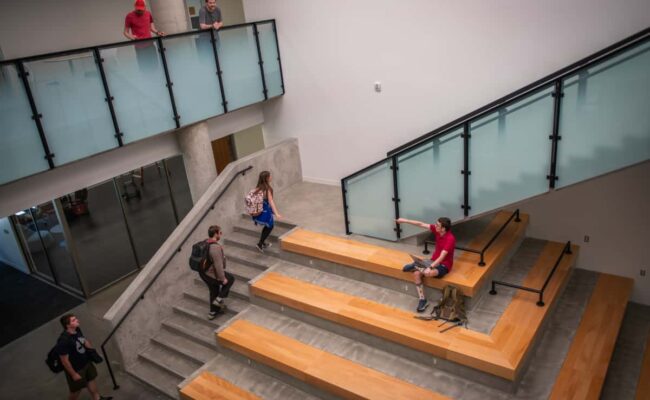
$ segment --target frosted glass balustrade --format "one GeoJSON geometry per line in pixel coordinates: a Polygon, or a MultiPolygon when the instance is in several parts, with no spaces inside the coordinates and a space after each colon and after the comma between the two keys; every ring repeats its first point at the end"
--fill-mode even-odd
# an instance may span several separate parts
{"type": "Polygon", "coordinates": [[[274,27],[273,23],[257,24],[259,34],[260,48],[262,56],[268,98],[280,95],[284,93],[281,71],[274,27]]]}
{"type": "Polygon", "coordinates": [[[55,155],[53,162],[57,166],[117,147],[118,143],[109,110],[105,101],[106,97],[98,68],[92,52],[76,54],[24,63],[29,75],[29,82],[38,111],[42,116],[41,121],[50,150],[55,155]]]}
{"type": "Polygon", "coordinates": [[[163,43],[171,80],[173,84],[174,97],[181,125],[186,125],[222,114],[224,111],[217,72],[216,62],[209,31],[194,35],[165,39],[163,43]]]}
{"type": "MultiPolygon", "coordinates": [[[[398,156],[398,191],[400,199],[400,217],[428,222],[432,222],[443,216],[449,217],[453,222],[463,218],[463,176],[459,173],[463,168],[463,141],[461,137],[462,129],[460,129],[435,139],[405,153],[398,156]]],[[[422,229],[406,224],[401,224],[403,238],[422,232],[422,229]]]]}
{"type": "Polygon", "coordinates": [[[477,121],[471,123],[470,128],[469,168],[471,172],[469,179],[469,193],[470,215],[474,215],[534,196],[548,191],[549,183],[546,177],[549,175],[552,143],[548,136],[552,134],[553,112],[552,86],[503,108],[477,121]]]}
{"type": "Polygon", "coordinates": [[[357,176],[349,179],[345,183],[347,204],[348,208],[349,228],[351,232],[390,240],[396,240],[395,225],[395,213],[394,204],[391,200],[393,196],[393,181],[390,159],[357,176]]]}
{"type": "Polygon", "coordinates": [[[16,68],[12,65],[0,66],[0,180],[1,184],[45,170],[49,168],[37,129],[32,117],[31,109],[21,80],[18,75],[16,68]]]}
{"type": "Polygon", "coordinates": [[[176,127],[163,67],[156,41],[147,41],[115,48],[101,49],[101,56],[104,60],[103,64],[111,94],[114,98],[114,105],[120,129],[124,135],[123,142],[128,143],[170,130],[176,127]]]}
{"type": "Polygon", "coordinates": [[[650,159],[650,40],[598,65],[580,72],[564,81],[564,96],[561,103],[560,124],[560,134],[562,138],[558,145],[557,173],[559,177],[556,187],[562,187],[630,165],[650,159]]]}
{"type": "Polygon", "coordinates": [[[217,31],[217,49],[223,74],[222,78],[228,110],[231,111],[264,100],[263,86],[256,41],[253,28],[248,26],[239,28],[217,31]]]}

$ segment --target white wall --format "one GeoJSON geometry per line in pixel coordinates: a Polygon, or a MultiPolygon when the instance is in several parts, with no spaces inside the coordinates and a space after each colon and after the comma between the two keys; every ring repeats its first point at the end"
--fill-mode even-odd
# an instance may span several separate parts
{"type": "Polygon", "coordinates": [[[650,0],[556,0],[538,1],[500,0],[496,1],[366,0],[243,0],[247,21],[275,18],[278,24],[279,40],[286,90],[285,97],[265,106],[265,134],[268,145],[291,136],[299,138],[305,179],[333,182],[384,157],[388,151],[402,144],[630,35],[650,26],[650,0]],[[382,81],[383,93],[375,93],[372,86],[375,81],[382,81]],[[335,163],[330,156],[334,151],[338,156],[335,163]]]}
{"type": "Polygon", "coordinates": [[[8,218],[0,218],[0,261],[17,269],[25,273],[30,273],[19,245],[8,218]]]}
{"type": "Polygon", "coordinates": [[[557,241],[565,241],[570,240],[581,247],[577,267],[634,278],[635,284],[632,299],[637,302],[650,305],[650,195],[650,161],[534,198],[519,205],[522,211],[531,214],[527,236],[557,241]],[[646,269],[646,277],[640,276],[640,269],[646,269]],[[584,235],[589,236],[589,242],[584,242],[584,235]]]}

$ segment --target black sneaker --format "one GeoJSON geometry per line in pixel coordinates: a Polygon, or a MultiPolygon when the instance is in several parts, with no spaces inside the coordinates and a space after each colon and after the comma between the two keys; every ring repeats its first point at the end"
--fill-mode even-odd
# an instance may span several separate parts
{"type": "Polygon", "coordinates": [[[264,253],[264,246],[265,245],[257,243],[259,244],[256,244],[256,248],[262,253],[264,253]]]}
{"type": "Polygon", "coordinates": [[[210,311],[212,312],[209,312],[208,316],[208,320],[213,320],[217,317],[219,313],[215,311],[210,311]]]}
{"type": "Polygon", "coordinates": [[[265,249],[272,247],[272,243],[264,243],[263,246],[264,250],[265,249]]]}
{"type": "Polygon", "coordinates": [[[416,267],[415,264],[411,263],[404,266],[402,270],[404,272],[411,272],[415,271],[416,267]]]}
{"type": "Polygon", "coordinates": [[[429,305],[426,299],[420,299],[418,303],[417,310],[418,313],[424,312],[428,306],[429,305]]]}

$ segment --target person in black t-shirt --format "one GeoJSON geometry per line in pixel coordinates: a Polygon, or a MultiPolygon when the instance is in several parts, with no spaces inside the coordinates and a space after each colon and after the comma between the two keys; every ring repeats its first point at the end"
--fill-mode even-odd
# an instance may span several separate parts
{"type": "Polygon", "coordinates": [[[76,400],[79,396],[82,389],[86,387],[94,400],[109,400],[113,397],[104,397],[99,394],[95,380],[97,373],[96,369],[89,357],[89,351],[95,351],[90,342],[85,338],[79,326],[79,321],[75,315],[71,314],[66,314],[60,318],[61,325],[63,326],[64,330],[57,342],[57,351],[64,369],[70,392],[68,398],[71,400],[76,400]]]}

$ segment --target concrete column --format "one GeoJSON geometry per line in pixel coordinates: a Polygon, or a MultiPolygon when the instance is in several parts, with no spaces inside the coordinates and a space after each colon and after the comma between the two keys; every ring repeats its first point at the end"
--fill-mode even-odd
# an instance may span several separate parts
{"type": "Polygon", "coordinates": [[[182,0],[150,0],[148,1],[153,17],[156,28],[168,34],[183,32],[191,29],[188,15],[185,6],[185,2],[182,0]]]}
{"type": "Polygon", "coordinates": [[[177,136],[182,153],[193,203],[196,203],[212,182],[216,179],[217,175],[216,167],[209,134],[208,125],[206,122],[201,122],[178,131],[177,136]]]}

